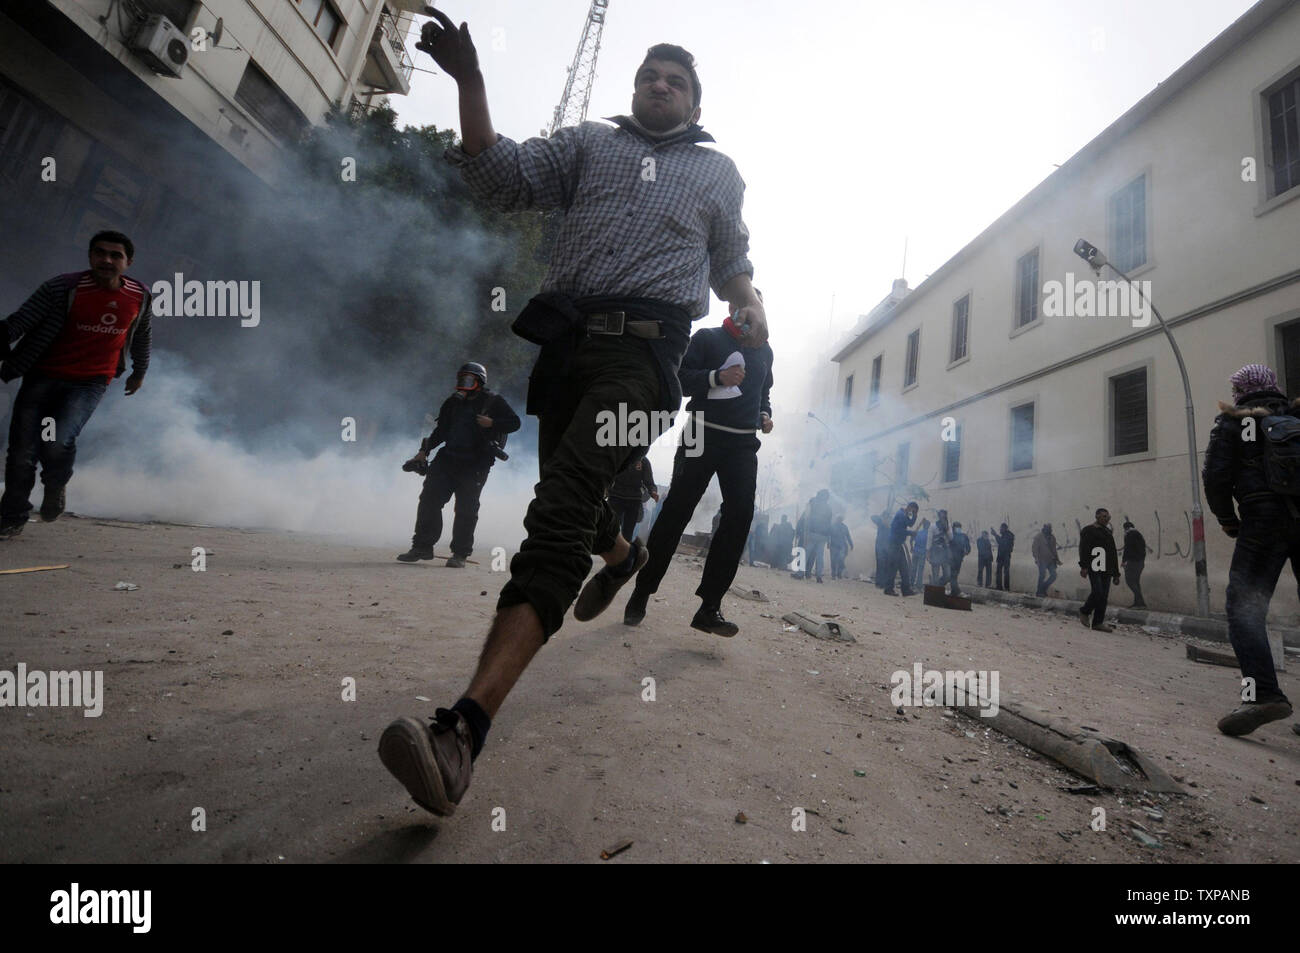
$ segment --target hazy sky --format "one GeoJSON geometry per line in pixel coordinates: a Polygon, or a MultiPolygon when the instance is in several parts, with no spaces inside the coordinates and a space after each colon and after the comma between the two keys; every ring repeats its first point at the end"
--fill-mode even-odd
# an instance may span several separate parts
{"type": "MultiPolygon", "coordinates": [[[[589,119],[630,111],[631,78],[648,45],[664,41],[682,44],[695,55],[703,86],[701,123],[736,162],[747,184],[745,217],[751,231],[756,284],[763,289],[772,329],[778,385],[807,379],[819,354],[883,297],[903,268],[904,239],[909,241],[905,276],[913,287],[1248,9],[1248,0],[1098,0],[1086,4],[1049,0],[917,0],[892,4],[838,0],[806,5],[753,0],[610,0],[589,119]]],[[[467,20],[479,51],[495,127],[512,138],[527,138],[549,124],[586,18],[588,0],[446,0],[444,11],[456,21],[467,20]]],[[[459,128],[455,84],[449,77],[416,72],[410,96],[392,98],[402,122],[459,128]]],[[[802,388],[786,387],[785,398],[803,412],[802,388]]],[[[706,324],[716,324],[726,313],[717,300],[706,324]]],[[[436,70],[428,55],[416,52],[417,67],[436,70]]],[[[779,422],[781,393],[773,394],[779,422]]]]}

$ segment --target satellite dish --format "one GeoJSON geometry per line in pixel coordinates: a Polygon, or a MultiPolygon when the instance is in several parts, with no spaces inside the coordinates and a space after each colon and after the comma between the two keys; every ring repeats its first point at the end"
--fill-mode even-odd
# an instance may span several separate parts
{"type": "Polygon", "coordinates": [[[209,33],[209,37],[214,47],[219,46],[224,32],[224,19],[219,17],[216,22],[214,30],[209,33]]]}

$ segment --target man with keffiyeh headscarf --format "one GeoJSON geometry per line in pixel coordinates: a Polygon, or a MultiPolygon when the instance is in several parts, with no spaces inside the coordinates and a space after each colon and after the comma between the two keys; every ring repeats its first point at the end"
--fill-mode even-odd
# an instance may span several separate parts
{"type": "Polygon", "coordinates": [[[1300,511],[1294,499],[1270,489],[1264,466],[1266,452],[1263,419],[1276,416],[1300,417],[1300,401],[1291,401],[1281,392],[1275,371],[1262,364],[1248,364],[1230,376],[1234,405],[1222,404],[1206,449],[1203,477],[1207,503],[1226,534],[1236,540],[1226,596],[1229,635],[1244,679],[1249,679],[1241,705],[1218,722],[1220,732],[1235,736],[1248,734],[1264,724],[1289,717],[1293,708],[1279,686],[1266,631],[1266,619],[1272,594],[1282,570],[1289,558],[1294,573],[1300,565],[1300,511]]]}

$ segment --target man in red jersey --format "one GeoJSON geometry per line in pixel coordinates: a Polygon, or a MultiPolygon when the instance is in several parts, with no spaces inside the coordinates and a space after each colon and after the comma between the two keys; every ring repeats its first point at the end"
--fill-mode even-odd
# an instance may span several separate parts
{"type": "Polygon", "coordinates": [[[76,439],[112,381],[125,371],[126,352],[130,351],[133,369],[124,389],[128,396],[139,390],[149,364],[151,294],[144,284],[124,275],[134,256],[133,242],[121,232],[101,231],[92,237],[89,249],[90,270],[57,276],[44,283],[18,310],[0,323],[0,381],[24,378],[12,408],[3,492],[0,498],[0,539],[20,534],[32,508],[30,500],[39,461],[45,493],[39,514],[47,522],[62,514],[76,453],[76,439]]]}

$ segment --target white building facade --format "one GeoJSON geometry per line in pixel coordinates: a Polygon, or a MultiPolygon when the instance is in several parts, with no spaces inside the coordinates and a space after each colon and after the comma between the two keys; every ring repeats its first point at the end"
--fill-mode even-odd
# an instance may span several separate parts
{"type": "MultiPolygon", "coordinates": [[[[1247,362],[1273,365],[1290,394],[1300,395],[1300,72],[1300,2],[1267,0],[1258,4],[916,288],[850,334],[836,354],[840,405],[833,410],[839,441],[831,456],[832,490],[872,514],[884,508],[888,485],[912,484],[924,488],[923,514],[942,507],[974,534],[1007,521],[1016,535],[1012,588],[1033,591],[1032,536],[1048,522],[1065,548],[1056,589],[1073,598],[1081,585],[1074,543],[1098,506],[1111,510],[1118,542],[1125,518],[1133,521],[1151,546],[1143,582],[1148,606],[1175,611],[1195,611],[1190,481],[1184,390],[1169,342],[1139,300],[1127,301],[1123,284],[1102,285],[1072,249],[1080,237],[1096,245],[1148,293],[1182,348],[1193,390],[1198,473],[1219,400],[1230,401],[1229,375],[1247,362]]],[[[1221,612],[1232,544],[1205,512],[1212,611],[1221,612]]],[[[1295,615],[1297,588],[1284,579],[1274,602],[1274,615],[1295,615]]],[[[856,570],[869,571],[872,529],[863,525],[856,570]]],[[[1120,588],[1111,604],[1127,605],[1132,595],[1120,588]]]]}

